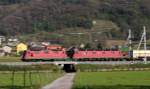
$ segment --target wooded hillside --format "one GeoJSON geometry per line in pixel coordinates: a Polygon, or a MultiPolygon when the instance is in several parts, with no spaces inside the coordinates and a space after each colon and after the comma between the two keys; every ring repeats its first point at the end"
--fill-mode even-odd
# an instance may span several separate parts
{"type": "Polygon", "coordinates": [[[87,29],[87,30],[92,28],[93,26],[93,21],[96,20],[104,20],[111,21],[115,23],[121,28],[120,31],[125,35],[130,27],[133,31],[136,39],[140,37],[143,25],[146,25],[148,29],[148,34],[150,34],[150,0],[0,0],[0,34],[3,35],[13,35],[30,34],[35,33],[42,30],[43,31],[52,32],[57,30],[61,30],[66,28],[70,28],[81,27],[87,29]]]}

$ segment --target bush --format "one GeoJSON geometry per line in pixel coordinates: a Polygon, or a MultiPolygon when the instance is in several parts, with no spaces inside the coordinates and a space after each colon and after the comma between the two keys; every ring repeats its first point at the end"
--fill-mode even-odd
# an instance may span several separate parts
{"type": "Polygon", "coordinates": [[[76,65],[76,69],[84,72],[85,71],[96,71],[104,69],[123,69],[136,68],[150,68],[150,64],[139,64],[125,65],[100,65],[96,64],[98,65],[94,64],[79,64],[81,65],[76,65]]]}
{"type": "Polygon", "coordinates": [[[52,64],[45,64],[41,65],[22,65],[24,66],[16,65],[0,65],[0,71],[22,71],[27,70],[25,71],[39,70],[50,70],[54,72],[58,71],[61,69],[57,66],[52,64]]]}

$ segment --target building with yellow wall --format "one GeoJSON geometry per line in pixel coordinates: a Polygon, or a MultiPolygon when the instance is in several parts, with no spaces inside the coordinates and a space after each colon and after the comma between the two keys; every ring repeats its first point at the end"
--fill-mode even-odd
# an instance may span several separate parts
{"type": "Polygon", "coordinates": [[[24,51],[27,50],[27,45],[23,43],[19,43],[17,46],[17,50],[16,48],[17,52],[18,55],[19,53],[24,51]]]}

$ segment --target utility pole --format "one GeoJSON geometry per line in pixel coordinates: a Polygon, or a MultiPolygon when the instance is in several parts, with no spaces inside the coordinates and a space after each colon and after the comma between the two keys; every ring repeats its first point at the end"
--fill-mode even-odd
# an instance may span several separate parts
{"type": "Polygon", "coordinates": [[[0,46],[2,43],[2,38],[0,38],[0,46]]]}
{"type": "MultiPolygon", "coordinates": [[[[146,52],[147,48],[146,44],[147,46],[146,35],[146,27],[144,25],[143,29],[144,27],[144,51],[146,52]]],[[[147,55],[145,52],[145,55],[144,62],[147,63],[147,55]]]]}
{"type": "Polygon", "coordinates": [[[129,34],[127,39],[129,47],[129,51],[132,51],[132,34],[131,36],[132,32],[131,34],[131,29],[129,29],[129,34]]]}
{"type": "Polygon", "coordinates": [[[147,61],[147,56],[146,52],[147,48],[147,43],[146,39],[147,41],[146,36],[146,27],[144,25],[143,28],[144,32],[143,33],[138,47],[137,50],[139,50],[142,43],[143,41],[144,45],[144,51],[145,55],[143,59],[143,60],[145,63],[146,65],[147,61]]]}

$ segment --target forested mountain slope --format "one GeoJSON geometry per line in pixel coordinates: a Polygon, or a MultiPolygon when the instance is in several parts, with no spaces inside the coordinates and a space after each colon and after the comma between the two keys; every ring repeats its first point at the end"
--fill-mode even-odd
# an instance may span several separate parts
{"type": "Polygon", "coordinates": [[[30,34],[35,33],[42,30],[43,31],[52,32],[57,30],[61,30],[67,28],[84,27],[82,28],[88,29],[87,30],[92,28],[93,26],[93,21],[96,20],[104,20],[111,21],[115,23],[121,28],[120,31],[124,34],[128,32],[126,31],[130,28],[132,29],[134,33],[136,38],[139,38],[140,34],[143,25],[146,25],[148,29],[148,34],[150,34],[150,0],[0,0],[0,34],[3,35],[13,35],[30,34]]]}

